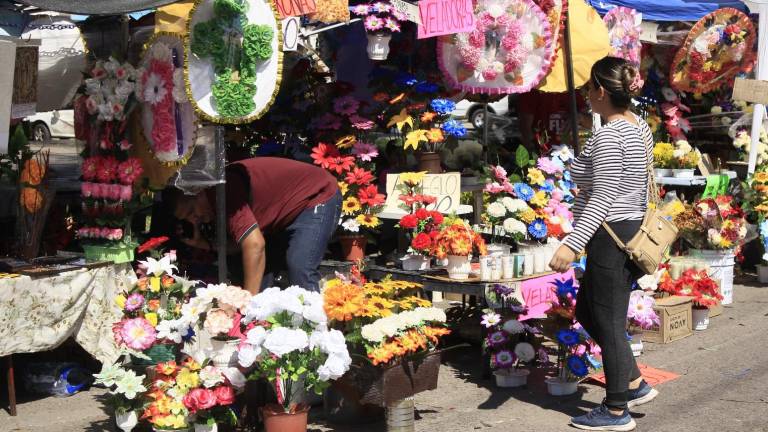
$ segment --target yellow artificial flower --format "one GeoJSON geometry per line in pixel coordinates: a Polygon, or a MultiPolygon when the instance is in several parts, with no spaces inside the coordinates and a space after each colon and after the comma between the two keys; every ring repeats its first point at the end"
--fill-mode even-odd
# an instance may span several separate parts
{"type": "Polygon", "coordinates": [[[542,191],[537,191],[531,201],[530,201],[534,206],[541,207],[546,207],[549,202],[546,192],[542,191]]]}
{"type": "Polygon", "coordinates": [[[158,323],[158,317],[156,313],[152,312],[145,314],[144,318],[154,327],[156,327],[158,323]]]}
{"type": "Polygon", "coordinates": [[[184,368],[177,374],[176,381],[177,385],[181,390],[185,392],[199,385],[199,377],[198,373],[190,371],[189,369],[184,368]]]}
{"type": "Polygon", "coordinates": [[[175,429],[181,429],[188,426],[186,422],[186,417],[183,415],[167,415],[160,417],[156,417],[154,421],[155,426],[160,428],[175,429]]]}
{"type": "Polygon", "coordinates": [[[405,125],[409,125],[413,129],[413,118],[408,114],[407,109],[403,108],[399,114],[393,116],[388,123],[387,126],[388,127],[396,126],[399,131],[401,131],[405,125]]]}
{"type": "Polygon", "coordinates": [[[361,214],[356,217],[357,222],[364,227],[370,228],[374,228],[380,225],[380,220],[377,216],[369,214],[361,214]]]}
{"type": "Polygon", "coordinates": [[[530,224],[538,217],[533,209],[528,208],[528,209],[522,211],[518,215],[520,219],[521,220],[527,224],[530,224]]]}
{"type": "Polygon", "coordinates": [[[362,208],[359,200],[355,197],[350,197],[345,199],[342,206],[342,210],[345,215],[350,215],[358,211],[362,208]]]}
{"type": "Polygon", "coordinates": [[[160,291],[161,287],[161,279],[158,277],[154,276],[150,278],[150,289],[151,291],[156,293],[160,291]]]}
{"type": "Polygon", "coordinates": [[[185,407],[182,401],[180,400],[173,400],[169,405],[169,409],[171,413],[178,416],[179,415],[184,413],[185,407]]]}
{"type": "Polygon", "coordinates": [[[120,308],[120,309],[124,309],[126,301],[127,300],[125,296],[121,294],[116,297],[115,302],[120,308]]]}
{"type": "Polygon", "coordinates": [[[343,137],[336,141],[336,144],[337,148],[342,149],[346,149],[352,147],[357,141],[356,137],[353,135],[348,135],[344,137],[343,137]]]}
{"type": "Polygon", "coordinates": [[[756,172],[754,176],[754,181],[761,183],[768,183],[768,172],[756,172]]]}
{"type": "Polygon", "coordinates": [[[334,279],[330,280],[325,283],[324,290],[334,288],[342,284],[342,281],[339,279],[334,279]]]}
{"type": "Polygon", "coordinates": [[[411,187],[418,186],[422,181],[427,171],[423,171],[421,172],[408,172],[399,174],[399,178],[402,182],[411,187]]]}
{"type": "Polygon", "coordinates": [[[545,177],[539,169],[535,168],[529,168],[527,177],[531,184],[534,185],[543,186],[545,182],[545,177]]]}
{"type": "Polygon", "coordinates": [[[348,192],[349,188],[349,186],[346,182],[340,181],[337,183],[342,196],[346,196],[348,192]]]}
{"type": "Polygon", "coordinates": [[[428,131],[420,129],[419,130],[411,131],[406,135],[406,139],[404,145],[404,149],[407,149],[409,147],[413,147],[414,150],[417,150],[420,142],[428,142],[427,133],[428,131]]]}

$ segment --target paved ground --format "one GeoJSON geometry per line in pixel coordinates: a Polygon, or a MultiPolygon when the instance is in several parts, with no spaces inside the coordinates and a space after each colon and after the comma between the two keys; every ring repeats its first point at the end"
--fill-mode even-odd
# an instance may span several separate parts
{"type": "MultiPolygon", "coordinates": [[[[669,432],[701,431],[736,432],[768,432],[768,289],[740,285],[735,288],[736,304],[726,308],[723,315],[712,320],[709,330],[667,345],[646,344],[646,353],[639,359],[643,363],[680,374],[677,380],[659,386],[661,394],[654,403],[636,409],[634,413],[640,431],[669,432]]],[[[581,385],[579,395],[562,398],[548,397],[542,377],[531,376],[528,389],[506,390],[495,388],[490,381],[478,380],[480,362],[475,348],[456,351],[447,359],[441,370],[438,390],[420,394],[416,398],[418,412],[417,431],[429,432],[500,431],[531,431],[542,432],[575,430],[566,425],[569,418],[593,407],[603,398],[602,388],[589,384],[581,385]]],[[[99,402],[104,391],[96,389],[67,399],[50,398],[25,402],[19,406],[19,417],[10,418],[5,411],[0,411],[0,431],[29,431],[62,432],[110,430],[109,421],[99,402]]],[[[386,430],[384,424],[350,427],[325,426],[316,412],[312,431],[352,432],[356,431],[377,432],[386,430]]]]}

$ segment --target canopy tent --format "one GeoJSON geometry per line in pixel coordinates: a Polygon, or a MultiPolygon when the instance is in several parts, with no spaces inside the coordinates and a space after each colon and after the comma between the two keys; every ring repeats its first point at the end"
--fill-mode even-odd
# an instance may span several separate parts
{"type": "Polygon", "coordinates": [[[604,15],[613,8],[622,6],[634,9],[641,13],[645,21],[696,21],[714,10],[727,7],[735,8],[748,13],[748,11],[743,2],[728,0],[664,0],[589,0],[590,4],[597,10],[600,15],[604,15]]]}
{"type": "Polygon", "coordinates": [[[87,15],[113,15],[145,10],[154,8],[168,4],[173,3],[178,0],[69,0],[13,0],[17,2],[37,7],[44,10],[87,15]]]}

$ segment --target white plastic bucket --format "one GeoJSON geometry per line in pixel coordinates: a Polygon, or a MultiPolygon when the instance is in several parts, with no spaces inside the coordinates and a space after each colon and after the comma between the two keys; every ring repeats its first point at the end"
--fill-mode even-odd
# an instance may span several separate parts
{"type": "Polygon", "coordinates": [[[447,270],[450,278],[456,280],[467,280],[471,272],[471,266],[470,257],[466,256],[460,256],[450,255],[446,258],[448,259],[447,270]]]}
{"type": "Polygon", "coordinates": [[[573,394],[578,390],[578,381],[571,381],[563,380],[557,377],[553,377],[546,380],[547,385],[549,394],[553,396],[565,396],[573,394]]]}
{"type": "Polygon", "coordinates": [[[430,269],[431,258],[429,257],[417,254],[409,254],[401,258],[401,262],[403,270],[408,271],[415,271],[426,270],[430,269]]]}
{"type": "Polygon", "coordinates": [[[719,283],[721,293],[723,297],[722,304],[728,305],[733,303],[733,287],[735,256],[732,250],[691,250],[690,256],[706,261],[710,269],[709,275],[719,283]]]}
{"type": "Polygon", "coordinates": [[[758,282],[762,284],[768,284],[768,265],[757,265],[757,270],[758,282]]]}
{"type": "Polygon", "coordinates": [[[709,308],[695,308],[695,306],[692,310],[692,316],[693,326],[694,330],[701,331],[707,329],[709,324],[709,308]]]}
{"type": "Polygon", "coordinates": [[[494,371],[494,374],[497,386],[503,388],[515,388],[527,385],[527,381],[530,371],[526,369],[513,369],[511,370],[502,370],[494,371]]]}

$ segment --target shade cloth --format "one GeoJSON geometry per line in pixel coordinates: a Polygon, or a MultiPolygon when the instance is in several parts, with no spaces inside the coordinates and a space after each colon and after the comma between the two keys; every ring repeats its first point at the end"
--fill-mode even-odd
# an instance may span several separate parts
{"type": "Polygon", "coordinates": [[[32,279],[26,276],[9,279],[0,279],[0,357],[13,354],[39,352],[55,348],[71,336],[92,356],[103,363],[113,363],[119,355],[112,334],[112,324],[121,318],[121,311],[114,301],[119,291],[125,289],[133,272],[129,264],[123,264],[88,270],[83,269],[62,273],[56,276],[32,279]]]}
{"type": "Polygon", "coordinates": [[[728,7],[747,12],[747,8],[741,1],[717,0],[699,0],[695,1],[687,0],[589,0],[590,4],[603,16],[610,10],[619,6],[635,9],[642,14],[644,20],[649,21],[696,21],[717,9],[728,7]]]}
{"type": "Polygon", "coordinates": [[[18,0],[18,2],[38,7],[45,10],[77,14],[92,15],[113,15],[145,10],[168,4],[175,2],[175,0],[18,0]]]}

